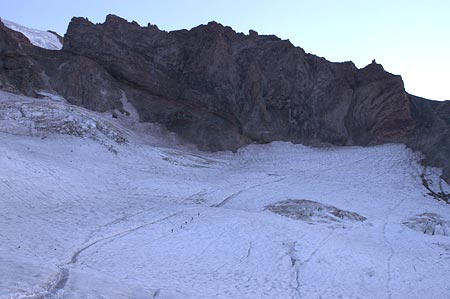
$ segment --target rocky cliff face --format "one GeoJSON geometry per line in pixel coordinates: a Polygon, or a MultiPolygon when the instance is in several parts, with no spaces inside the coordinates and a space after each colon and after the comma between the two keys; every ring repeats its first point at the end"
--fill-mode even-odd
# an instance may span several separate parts
{"type": "Polygon", "coordinates": [[[93,60],[63,51],[53,51],[33,46],[25,36],[6,27],[0,21],[0,85],[2,89],[24,94],[30,96],[36,96],[36,92],[40,90],[52,91],[61,94],[74,104],[98,111],[106,111],[121,104],[120,100],[120,93],[112,76],[93,60]]]}
{"type": "Polygon", "coordinates": [[[413,149],[421,151],[425,156],[423,161],[425,165],[443,168],[443,177],[450,185],[450,101],[442,102],[428,100],[411,95],[411,100],[412,114],[416,122],[416,128],[413,135],[408,140],[407,144],[413,149]]]}
{"type": "Polygon", "coordinates": [[[401,77],[386,72],[380,64],[373,63],[362,69],[357,69],[351,62],[334,63],[310,54],[286,41],[273,36],[261,36],[252,30],[248,36],[213,22],[188,30],[165,32],[152,25],[141,27],[135,23],[110,15],[103,24],[94,24],[83,18],[73,18],[65,35],[63,51],[48,51],[31,46],[22,36],[0,25],[0,79],[6,87],[30,95],[38,89],[55,90],[73,103],[95,110],[105,111],[121,107],[120,97],[126,96],[138,110],[141,121],[158,122],[205,150],[234,150],[248,143],[281,140],[307,144],[329,143],[339,145],[370,145],[391,142],[408,142],[417,148],[435,154],[415,140],[424,134],[421,113],[434,108],[423,110],[421,102],[405,92],[401,77]]]}
{"type": "Polygon", "coordinates": [[[143,121],[157,121],[207,150],[235,149],[250,142],[269,142],[275,140],[286,140],[305,143],[330,143],[342,145],[364,145],[391,142],[404,142],[415,126],[411,116],[408,96],[405,92],[401,78],[385,72],[380,64],[373,63],[360,71],[351,63],[332,63],[303,51],[289,42],[273,36],[260,36],[253,32],[249,36],[236,33],[232,29],[213,22],[190,30],[181,30],[168,33],[159,30],[154,26],[142,27],[114,16],[108,16],[105,23],[95,25],[82,18],[72,19],[65,37],[64,51],[92,59],[122,84],[139,91],[137,95],[130,97],[137,108],[143,121]]]}

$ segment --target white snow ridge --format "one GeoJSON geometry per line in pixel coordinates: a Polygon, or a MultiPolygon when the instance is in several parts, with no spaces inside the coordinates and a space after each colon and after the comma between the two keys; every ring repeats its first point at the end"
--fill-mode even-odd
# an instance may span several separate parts
{"type": "Polygon", "coordinates": [[[370,147],[342,147],[314,148],[282,142],[248,146],[236,152],[203,153],[181,144],[155,125],[138,124],[132,116],[121,115],[117,119],[70,105],[55,94],[39,100],[0,92],[0,298],[61,298],[68,299],[91,298],[251,298],[449,298],[450,290],[450,205],[432,198],[422,183],[421,174],[448,193],[448,186],[439,181],[439,169],[423,169],[417,156],[403,145],[395,144],[370,147]]]}
{"type": "Polygon", "coordinates": [[[62,50],[62,44],[56,35],[50,32],[29,28],[1,18],[1,22],[7,27],[15,31],[17,31],[25,35],[30,41],[34,45],[43,48],[51,50],[62,50]]]}

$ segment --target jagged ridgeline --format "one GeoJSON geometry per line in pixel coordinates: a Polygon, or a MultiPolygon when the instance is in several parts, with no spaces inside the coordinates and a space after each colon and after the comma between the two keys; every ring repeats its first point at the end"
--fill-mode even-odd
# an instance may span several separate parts
{"type": "Polygon", "coordinates": [[[136,107],[141,121],[161,123],[169,129],[204,150],[233,150],[250,143],[263,143],[280,140],[313,145],[326,143],[338,145],[370,145],[395,142],[404,143],[425,154],[426,165],[444,167],[443,177],[450,183],[450,102],[434,102],[409,95],[405,90],[401,77],[386,72],[381,65],[374,62],[359,70],[352,62],[334,63],[307,53],[302,49],[271,35],[259,35],[253,31],[246,35],[214,22],[191,29],[165,32],[152,25],[144,27],[109,14],[104,24],[94,24],[83,18],[73,18],[66,33],[62,50],[52,51],[33,46],[24,35],[0,25],[0,81],[3,89],[33,96],[39,90],[54,91],[73,103],[99,112],[122,108],[121,97],[125,96],[136,107]]]}

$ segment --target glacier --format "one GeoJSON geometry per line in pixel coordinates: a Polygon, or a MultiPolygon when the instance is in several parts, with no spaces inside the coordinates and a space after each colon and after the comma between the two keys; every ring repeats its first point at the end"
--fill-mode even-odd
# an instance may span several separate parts
{"type": "Polygon", "coordinates": [[[31,28],[23,26],[14,22],[3,19],[1,19],[5,26],[6,26],[12,30],[19,32],[26,36],[30,41],[34,45],[45,49],[52,50],[62,50],[62,43],[54,33],[46,31],[31,28]]]}
{"type": "Polygon", "coordinates": [[[156,125],[139,123],[135,118],[119,113],[117,118],[70,105],[56,94],[37,99],[0,91],[0,298],[336,298],[446,298],[450,292],[450,237],[442,227],[433,234],[427,228],[428,218],[437,220],[433,225],[450,223],[450,205],[432,197],[423,184],[422,176],[435,191],[449,192],[450,188],[439,177],[441,169],[422,167],[419,155],[399,143],[368,147],[310,147],[283,142],[247,146],[235,152],[206,153],[182,142],[156,125]],[[65,126],[72,130],[56,130],[65,126]]]}

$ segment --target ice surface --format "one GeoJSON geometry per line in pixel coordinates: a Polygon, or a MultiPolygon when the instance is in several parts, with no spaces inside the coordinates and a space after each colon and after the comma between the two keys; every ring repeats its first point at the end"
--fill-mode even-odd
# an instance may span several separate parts
{"type": "Polygon", "coordinates": [[[447,298],[450,291],[450,238],[441,234],[424,234],[403,224],[422,215],[440,215],[442,221],[448,221],[450,206],[433,198],[422,183],[422,175],[444,190],[449,190],[439,179],[439,169],[423,169],[416,155],[402,145],[395,144],[371,147],[345,147],[313,148],[281,142],[248,146],[236,152],[202,153],[188,147],[180,147],[175,139],[166,137],[163,130],[148,130],[156,135],[149,136],[136,124],[105,114],[98,114],[54,100],[29,98],[0,93],[0,204],[0,298],[338,298],[447,298]],[[293,204],[295,209],[310,209],[326,221],[299,221],[264,209],[284,202],[293,204]],[[83,134],[64,134],[56,129],[68,116],[79,120],[78,124],[84,128],[83,134]],[[127,142],[117,143],[95,125],[99,123],[105,128],[127,138],[127,142]],[[330,211],[347,211],[356,218],[365,217],[363,222],[330,215],[330,211]],[[113,144],[115,152],[110,151],[99,140],[113,144]],[[308,199],[300,203],[292,199],[308,199]]]}
{"type": "Polygon", "coordinates": [[[15,31],[17,31],[25,35],[30,41],[34,45],[43,48],[51,50],[58,50],[62,49],[62,44],[56,35],[50,32],[29,28],[15,23],[7,20],[1,19],[1,20],[5,26],[15,31]]]}
{"type": "MultiPolygon", "coordinates": [[[[64,99],[56,95],[52,95],[47,93],[41,93],[46,96],[44,99],[22,98],[19,96],[13,96],[13,100],[0,100],[0,132],[4,132],[19,135],[39,136],[44,139],[48,134],[55,133],[93,139],[98,141],[110,150],[115,152],[114,145],[128,142],[125,130],[114,124],[109,120],[99,116],[83,108],[78,107],[66,104],[64,99]]],[[[0,96],[9,94],[4,92],[0,92],[0,96]]]]}
{"type": "Polygon", "coordinates": [[[433,235],[437,235],[450,236],[450,221],[443,219],[443,217],[434,213],[424,213],[413,217],[404,222],[405,225],[410,228],[425,234],[433,235]]]}

